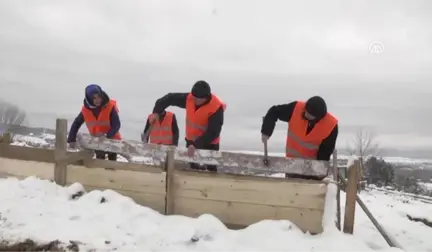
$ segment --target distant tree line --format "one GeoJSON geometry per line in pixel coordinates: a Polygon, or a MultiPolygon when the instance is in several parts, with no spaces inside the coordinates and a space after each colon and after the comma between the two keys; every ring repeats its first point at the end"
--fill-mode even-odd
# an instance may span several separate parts
{"type": "Polygon", "coordinates": [[[432,192],[418,183],[418,179],[412,172],[404,173],[398,172],[398,169],[393,165],[387,162],[383,159],[379,157],[379,146],[376,142],[376,135],[362,128],[360,128],[349,145],[350,154],[360,158],[362,169],[361,174],[362,180],[366,180],[367,184],[372,184],[380,187],[383,186],[390,186],[396,190],[415,194],[419,194],[432,196],[432,192]]]}

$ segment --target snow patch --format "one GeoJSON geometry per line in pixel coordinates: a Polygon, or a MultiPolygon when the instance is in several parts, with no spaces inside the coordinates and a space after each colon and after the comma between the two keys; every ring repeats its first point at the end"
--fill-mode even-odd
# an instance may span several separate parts
{"type": "Polygon", "coordinates": [[[14,142],[10,144],[12,145],[30,147],[38,147],[47,148],[51,146],[51,144],[39,137],[27,136],[19,135],[15,135],[13,138],[14,142]]]}
{"type": "Polygon", "coordinates": [[[337,203],[336,199],[337,191],[337,185],[333,184],[334,183],[329,183],[327,186],[327,190],[325,202],[325,207],[323,217],[323,228],[325,232],[338,232],[336,225],[337,217],[337,203]]]}
{"type": "MultiPolygon", "coordinates": [[[[134,201],[111,190],[95,190],[71,200],[71,195],[84,191],[82,185],[75,183],[68,187],[61,187],[50,181],[30,177],[20,181],[14,178],[0,179],[0,211],[1,215],[0,230],[1,239],[16,242],[32,239],[43,244],[57,239],[66,244],[70,241],[79,241],[80,250],[111,251],[115,250],[124,251],[347,251],[371,251],[369,244],[358,237],[342,234],[333,228],[335,217],[335,185],[329,185],[323,224],[325,228],[324,233],[317,235],[304,234],[292,222],[285,220],[264,220],[237,231],[227,229],[223,223],[213,215],[204,214],[195,219],[177,215],[165,216],[149,208],[137,205],[134,201]]],[[[392,251],[385,248],[383,251],[392,251]]]]}
{"type": "Polygon", "coordinates": [[[355,160],[357,160],[357,157],[353,155],[352,156],[348,156],[347,161],[347,169],[348,169],[354,165],[355,160]]]}

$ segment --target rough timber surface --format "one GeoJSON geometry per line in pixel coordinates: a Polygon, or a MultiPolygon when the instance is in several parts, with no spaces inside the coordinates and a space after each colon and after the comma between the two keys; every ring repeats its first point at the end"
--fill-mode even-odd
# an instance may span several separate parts
{"type": "Polygon", "coordinates": [[[247,176],[214,174],[186,171],[176,171],[174,178],[174,213],[194,217],[207,213],[213,214],[223,222],[238,226],[246,226],[264,219],[286,219],[291,221],[305,232],[318,233],[322,232],[322,223],[327,187],[323,182],[306,183],[301,180],[288,180],[276,178],[267,178],[247,176]]]}
{"type": "MultiPolygon", "coordinates": [[[[102,190],[111,189],[123,195],[131,198],[137,203],[151,208],[162,213],[164,212],[165,198],[165,172],[154,173],[127,171],[120,170],[116,171],[106,170],[102,168],[87,168],[83,166],[72,165],[68,165],[67,176],[67,185],[77,182],[83,185],[88,191],[93,190],[102,190]]],[[[19,179],[25,179],[26,177],[33,176],[43,179],[53,180],[54,170],[54,164],[45,162],[28,161],[4,158],[0,158],[0,178],[15,177],[19,179]]]]}
{"type": "Polygon", "coordinates": [[[139,141],[102,139],[92,137],[86,134],[79,134],[77,139],[80,146],[87,149],[100,150],[114,152],[121,154],[141,156],[154,159],[155,165],[160,165],[166,160],[166,152],[170,149],[174,149],[175,153],[175,159],[185,162],[190,162],[202,164],[209,164],[227,167],[235,167],[246,172],[262,172],[285,173],[316,176],[326,176],[330,166],[329,162],[323,161],[296,159],[289,159],[282,157],[269,157],[270,168],[264,165],[262,161],[263,157],[259,155],[238,153],[234,153],[218,151],[198,150],[192,158],[186,155],[186,148],[178,148],[171,146],[148,144],[144,144],[139,141]]]}

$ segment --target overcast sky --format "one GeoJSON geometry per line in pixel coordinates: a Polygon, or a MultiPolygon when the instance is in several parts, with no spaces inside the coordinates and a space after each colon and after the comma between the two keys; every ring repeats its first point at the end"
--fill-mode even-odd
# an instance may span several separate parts
{"type": "MultiPolygon", "coordinates": [[[[385,147],[416,148],[432,148],[431,116],[432,98],[432,1],[405,0],[309,1],[272,0],[186,1],[143,0],[116,1],[112,0],[36,1],[0,0],[0,98],[16,102],[29,112],[31,125],[53,127],[56,116],[72,118],[79,112],[83,96],[83,88],[89,83],[98,83],[119,103],[124,134],[129,138],[138,138],[145,119],[157,98],[168,92],[188,92],[195,81],[201,79],[207,80],[215,91],[228,105],[222,143],[224,148],[261,148],[259,130],[262,117],[271,105],[302,99],[318,94],[327,99],[329,110],[340,119],[341,131],[338,146],[344,147],[358,127],[365,126],[378,134],[380,144],[385,147]]],[[[282,150],[287,124],[280,123],[270,145],[272,150],[282,150]]],[[[183,110],[172,110],[178,113],[180,128],[184,127],[183,110]]]]}

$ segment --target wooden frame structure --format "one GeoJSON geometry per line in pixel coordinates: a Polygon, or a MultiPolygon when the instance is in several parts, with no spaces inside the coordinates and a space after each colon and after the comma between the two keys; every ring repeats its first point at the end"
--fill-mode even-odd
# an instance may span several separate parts
{"type": "Polygon", "coordinates": [[[151,208],[164,214],[178,214],[194,217],[207,213],[215,215],[230,228],[241,228],[264,219],[288,219],[305,232],[318,233],[323,231],[322,223],[327,189],[327,184],[323,181],[252,176],[244,174],[264,172],[285,173],[321,176],[326,176],[330,166],[329,162],[297,159],[288,159],[281,157],[269,157],[270,168],[264,165],[261,156],[248,154],[199,150],[192,159],[185,154],[186,149],[148,144],[132,141],[123,141],[94,138],[84,134],[79,135],[78,141],[83,150],[78,152],[68,152],[66,147],[67,121],[63,119],[57,119],[55,149],[40,149],[0,144],[0,174],[22,178],[34,175],[41,178],[54,180],[58,185],[68,185],[79,181],[87,190],[98,189],[111,189],[134,199],[137,203],[151,208]],[[93,150],[108,151],[126,155],[153,158],[155,165],[151,166],[133,162],[125,163],[93,159],[93,150]],[[239,168],[241,174],[226,174],[194,171],[186,169],[178,162],[189,162],[239,168]]]}
{"type": "Polygon", "coordinates": [[[361,208],[373,224],[390,247],[396,247],[403,250],[402,246],[398,242],[398,241],[389,235],[384,228],[379,223],[358,195],[358,184],[360,180],[359,172],[362,167],[361,160],[355,160],[354,163],[347,167],[347,181],[341,174],[337,166],[337,153],[334,151],[333,156],[334,167],[333,165],[333,173],[334,181],[338,181],[337,186],[337,196],[336,194],[337,210],[336,225],[339,230],[341,230],[340,195],[340,191],[343,189],[346,193],[344,223],[342,230],[344,233],[353,234],[354,232],[356,206],[357,202],[361,208]]]}

